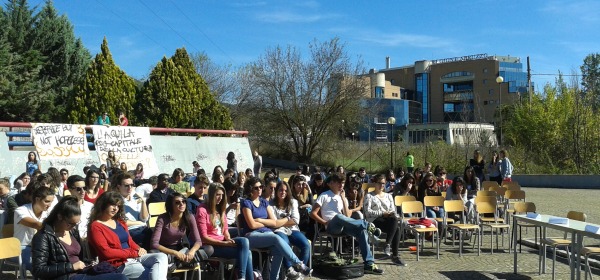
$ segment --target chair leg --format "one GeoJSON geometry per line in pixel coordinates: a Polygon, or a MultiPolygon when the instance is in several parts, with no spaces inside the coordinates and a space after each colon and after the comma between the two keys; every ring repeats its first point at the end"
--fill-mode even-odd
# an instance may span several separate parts
{"type": "Polygon", "coordinates": [[[554,280],[555,278],[555,271],[556,255],[557,247],[553,247],[553,256],[552,273],[552,279],[554,280]]]}

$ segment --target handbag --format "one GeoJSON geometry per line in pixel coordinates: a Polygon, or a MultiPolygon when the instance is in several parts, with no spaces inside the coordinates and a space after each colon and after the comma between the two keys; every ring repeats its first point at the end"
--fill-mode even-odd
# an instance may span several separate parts
{"type": "Polygon", "coordinates": [[[110,273],[115,273],[117,272],[117,268],[112,265],[108,262],[107,261],[103,261],[97,264],[85,267],[82,271],[81,274],[94,275],[98,275],[110,273]]]}

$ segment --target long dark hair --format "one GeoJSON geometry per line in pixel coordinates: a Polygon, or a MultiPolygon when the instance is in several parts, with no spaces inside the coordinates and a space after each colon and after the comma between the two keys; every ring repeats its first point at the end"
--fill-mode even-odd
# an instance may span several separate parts
{"type": "Polygon", "coordinates": [[[41,186],[32,191],[32,205],[36,203],[37,203],[36,199],[42,200],[48,196],[53,195],[55,195],[54,191],[50,188],[41,186]]]}
{"type": "Polygon", "coordinates": [[[458,176],[454,178],[454,179],[451,186],[452,192],[453,194],[457,194],[461,195],[466,193],[466,186],[465,181],[462,177],[458,176]],[[463,185],[463,188],[461,193],[459,194],[457,190],[457,186],[459,183],[463,185]]]}
{"type": "Polygon", "coordinates": [[[252,193],[252,187],[258,182],[260,182],[262,185],[262,180],[259,179],[261,178],[254,177],[247,179],[244,185],[244,195],[246,198],[250,198],[250,196],[252,193]]]}
{"type": "Polygon", "coordinates": [[[97,170],[91,169],[86,173],[85,183],[86,189],[89,189],[93,187],[94,194],[95,193],[96,193],[100,187],[100,178],[97,183],[96,186],[90,186],[89,183],[90,185],[89,181],[92,175],[94,174],[98,175],[99,178],[100,176],[100,175],[97,170]]]}
{"type": "Polygon", "coordinates": [[[124,201],[122,197],[119,193],[112,191],[108,191],[110,192],[105,192],[101,195],[98,198],[92,209],[89,220],[90,221],[88,225],[88,231],[91,231],[91,226],[93,221],[97,220],[101,217],[103,213],[109,206],[114,205],[118,206],[118,211],[113,218],[115,220],[125,220],[124,201]]]}
{"type": "MultiPolygon", "coordinates": [[[[186,201],[186,197],[182,194],[178,192],[174,192],[168,196],[165,202],[166,213],[172,218],[173,216],[173,210],[174,200],[177,198],[183,198],[184,204],[186,201]]],[[[183,222],[179,221],[179,229],[184,231],[188,231],[190,228],[188,221],[190,213],[187,209],[183,212],[183,216],[182,218],[183,222]]]]}
{"type": "Polygon", "coordinates": [[[413,197],[418,197],[418,189],[419,187],[415,179],[414,175],[410,173],[406,173],[402,178],[399,184],[399,188],[394,189],[394,195],[398,195],[402,192],[407,189],[407,183],[409,180],[413,180],[413,185],[411,189],[408,193],[410,195],[415,196],[413,197]],[[397,189],[398,191],[395,190],[397,189]]]}
{"type": "Polygon", "coordinates": [[[290,194],[291,190],[289,185],[284,181],[282,181],[278,183],[277,184],[274,191],[275,191],[275,198],[273,204],[279,209],[284,209],[289,212],[291,212],[292,202],[291,204],[291,199],[292,199],[290,194]],[[286,195],[283,199],[283,201],[282,202],[277,194],[282,187],[283,189],[284,185],[287,189],[286,195]]]}
{"type": "Polygon", "coordinates": [[[33,154],[34,156],[33,163],[37,164],[38,162],[37,158],[37,154],[34,152],[32,151],[28,153],[28,162],[30,162],[29,157],[30,154],[33,154]]]}
{"type": "Polygon", "coordinates": [[[62,219],[68,219],[75,216],[81,216],[81,211],[78,199],[74,196],[64,196],[52,210],[44,221],[43,223],[47,225],[54,226],[58,221],[58,215],[62,216],[62,219]]]}
{"type": "Polygon", "coordinates": [[[466,184],[470,185],[473,187],[475,187],[475,181],[477,177],[475,174],[474,168],[471,166],[467,166],[464,171],[463,178],[464,176],[464,182],[465,180],[466,184]],[[470,171],[472,175],[468,176],[468,174],[470,171]]]}

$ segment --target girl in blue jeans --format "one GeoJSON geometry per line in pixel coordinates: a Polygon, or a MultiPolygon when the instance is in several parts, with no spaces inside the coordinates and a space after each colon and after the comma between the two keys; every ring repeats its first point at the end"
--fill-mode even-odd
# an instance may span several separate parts
{"type": "Polygon", "coordinates": [[[291,248],[281,237],[274,233],[270,228],[278,228],[284,225],[292,219],[291,217],[281,218],[276,218],[271,207],[269,207],[267,201],[261,197],[262,187],[262,183],[259,178],[253,177],[248,180],[245,184],[245,192],[249,195],[241,202],[242,219],[240,219],[240,225],[242,229],[242,234],[250,241],[250,248],[268,248],[272,257],[270,276],[270,280],[277,280],[283,259],[288,261],[293,265],[287,270],[286,274],[294,278],[300,276],[292,271],[300,272],[305,275],[309,275],[313,271],[296,257],[291,248]]]}
{"type": "Polygon", "coordinates": [[[208,191],[208,196],[205,202],[198,207],[196,211],[196,220],[200,234],[203,243],[212,245],[214,249],[212,256],[230,259],[236,259],[237,274],[239,279],[253,280],[252,256],[250,252],[248,239],[241,237],[231,238],[228,229],[227,216],[226,218],[227,198],[225,188],[219,183],[210,183],[208,191]]]}
{"type": "MultiPolygon", "coordinates": [[[[310,256],[310,245],[307,238],[299,229],[300,214],[297,200],[292,198],[291,197],[289,185],[284,181],[278,183],[275,189],[275,199],[270,203],[276,218],[285,218],[292,217],[281,227],[276,229],[275,233],[279,236],[286,242],[291,245],[293,245],[300,249],[300,258],[306,266],[309,264],[310,256]]],[[[292,265],[291,261],[285,260],[283,264],[287,271],[292,265]]]]}

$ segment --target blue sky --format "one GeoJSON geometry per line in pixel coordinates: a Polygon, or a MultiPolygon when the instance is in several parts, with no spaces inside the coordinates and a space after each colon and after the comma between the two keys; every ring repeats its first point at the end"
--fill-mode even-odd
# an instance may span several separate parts
{"type": "MultiPolygon", "coordinates": [[[[163,56],[171,56],[177,48],[185,46],[188,52],[205,52],[215,62],[237,67],[256,60],[270,47],[292,45],[300,48],[306,56],[308,43],[314,39],[325,41],[337,36],[344,42],[351,57],[363,60],[366,69],[385,67],[385,57],[390,55],[392,68],[407,65],[423,59],[437,59],[484,53],[491,55],[508,55],[521,57],[523,62],[530,55],[534,83],[539,86],[555,80],[554,76],[534,75],[578,72],[585,55],[600,51],[600,1],[490,1],[486,0],[422,1],[265,1],[166,0],[154,1],[131,0],[55,0],[54,4],[60,13],[67,15],[75,27],[75,32],[93,54],[98,53],[103,37],[107,37],[112,54],[117,64],[130,75],[136,78],[144,78],[163,56]]],[[[31,7],[44,0],[30,0],[31,7]]]]}

